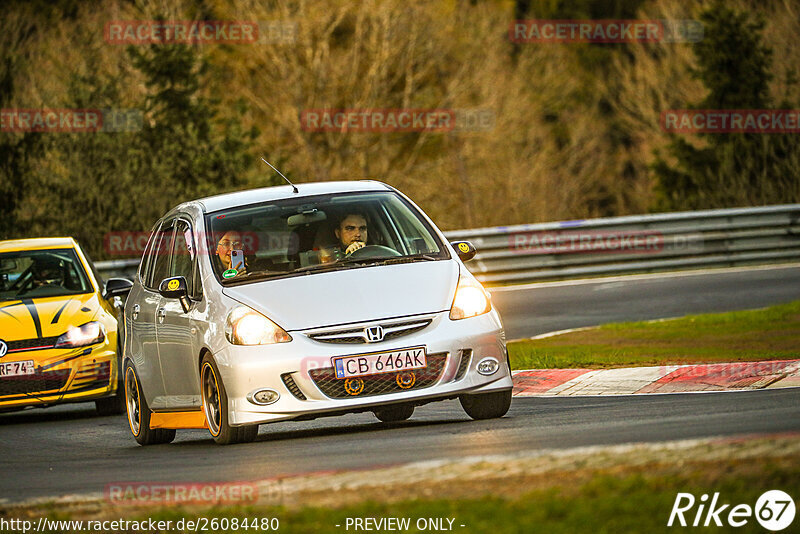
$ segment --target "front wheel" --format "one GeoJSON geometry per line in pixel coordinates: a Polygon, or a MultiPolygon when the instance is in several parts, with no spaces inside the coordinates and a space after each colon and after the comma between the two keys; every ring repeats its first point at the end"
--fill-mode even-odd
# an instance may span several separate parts
{"type": "Polygon", "coordinates": [[[210,354],[205,354],[201,364],[201,378],[203,405],[209,430],[216,443],[222,445],[251,442],[255,439],[258,433],[258,425],[253,425],[234,427],[229,425],[228,398],[216,365],[210,354]]]}
{"type": "Polygon", "coordinates": [[[130,429],[136,441],[141,445],[148,445],[168,443],[174,440],[177,432],[173,429],[150,429],[150,412],[140,386],[136,372],[132,364],[128,361],[125,366],[124,393],[127,415],[130,429]]]}
{"type": "Polygon", "coordinates": [[[126,412],[126,398],[122,381],[118,386],[116,394],[112,396],[96,400],[95,404],[98,415],[103,416],[118,415],[126,412]]]}
{"type": "Polygon", "coordinates": [[[469,417],[477,420],[499,418],[505,415],[510,407],[512,395],[512,389],[495,392],[476,394],[466,394],[459,397],[462,407],[469,417]]]}

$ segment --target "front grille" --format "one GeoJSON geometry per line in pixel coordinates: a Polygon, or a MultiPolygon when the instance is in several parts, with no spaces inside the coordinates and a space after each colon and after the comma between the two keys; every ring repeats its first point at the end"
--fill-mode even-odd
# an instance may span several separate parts
{"type": "MultiPolygon", "coordinates": [[[[368,343],[365,331],[365,326],[334,330],[318,331],[308,334],[308,337],[316,341],[326,343],[349,344],[359,344],[368,343]]],[[[433,319],[422,319],[408,320],[400,322],[393,322],[379,323],[385,332],[382,341],[394,339],[414,333],[419,331],[430,325],[433,319]]],[[[371,324],[367,326],[379,326],[376,324],[371,324]]]]}
{"type": "Polygon", "coordinates": [[[401,388],[397,382],[397,375],[402,373],[390,373],[359,377],[364,383],[363,389],[356,395],[349,394],[345,389],[345,379],[337,379],[334,368],[315,369],[308,372],[317,387],[329,398],[348,398],[372,396],[423,389],[434,385],[442,375],[447,359],[447,353],[427,354],[427,367],[423,369],[417,369],[409,371],[415,373],[415,383],[409,388],[401,388]]]}
{"type": "Polygon", "coordinates": [[[70,369],[42,372],[31,375],[8,377],[0,377],[0,396],[28,394],[49,392],[62,389],[66,384],[70,375],[70,369]]]}
{"type": "Polygon", "coordinates": [[[40,338],[12,341],[7,341],[6,343],[9,352],[13,352],[34,349],[48,349],[53,347],[56,343],[59,337],[58,335],[54,337],[40,338]]]}
{"type": "Polygon", "coordinates": [[[297,385],[290,373],[281,374],[281,378],[287,388],[292,394],[296,398],[303,401],[307,400],[307,398],[300,389],[297,385]]]}
{"type": "Polygon", "coordinates": [[[454,381],[457,381],[463,378],[467,371],[472,357],[472,349],[462,349],[460,352],[460,362],[455,376],[454,381]]]}

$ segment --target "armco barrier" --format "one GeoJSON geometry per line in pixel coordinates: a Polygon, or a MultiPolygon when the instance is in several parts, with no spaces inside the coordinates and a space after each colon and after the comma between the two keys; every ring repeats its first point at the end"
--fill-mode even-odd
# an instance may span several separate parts
{"type": "MultiPolygon", "coordinates": [[[[469,240],[477,247],[479,253],[467,265],[479,280],[489,285],[619,274],[664,271],[691,268],[719,267],[800,261],[800,204],[644,215],[495,227],[444,232],[448,240],[469,240]]],[[[139,264],[139,259],[98,262],[95,266],[106,276],[132,276],[139,264]]]]}

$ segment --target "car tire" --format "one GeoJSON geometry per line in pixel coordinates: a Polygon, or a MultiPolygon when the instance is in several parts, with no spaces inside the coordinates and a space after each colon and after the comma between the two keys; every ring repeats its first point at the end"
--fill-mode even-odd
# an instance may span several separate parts
{"type": "Polygon", "coordinates": [[[466,394],[459,397],[460,402],[462,407],[468,416],[476,420],[499,418],[505,415],[510,407],[512,395],[512,389],[495,392],[476,394],[466,394]]]}
{"type": "Polygon", "coordinates": [[[245,443],[254,441],[258,433],[259,425],[250,425],[233,427],[229,424],[228,399],[224,384],[213,358],[210,354],[206,354],[201,363],[201,383],[203,407],[208,427],[213,439],[217,444],[224,445],[239,443],[245,443]]]}
{"type": "Polygon", "coordinates": [[[117,387],[117,391],[113,396],[95,400],[96,412],[101,416],[106,416],[117,415],[126,413],[126,397],[124,389],[124,382],[120,380],[117,387]]]}
{"type": "Polygon", "coordinates": [[[374,415],[381,421],[385,423],[389,423],[405,421],[413,415],[415,408],[414,404],[400,404],[398,405],[389,406],[373,411],[374,415]]]}
{"type": "Polygon", "coordinates": [[[131,362],[126,362],[124,380],[124,392],[126,411],[130,429],[136,441],[141,445],[151,445],[169,443],[173,441],[176,435],[176,429],[150,429],[150,417],[151,413],[141,388],[138,376],[131,362]]]}

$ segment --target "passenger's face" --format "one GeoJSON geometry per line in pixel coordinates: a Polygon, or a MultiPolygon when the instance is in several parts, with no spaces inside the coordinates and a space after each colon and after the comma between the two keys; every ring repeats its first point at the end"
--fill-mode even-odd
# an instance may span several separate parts
{"type": "Polygon", "coordinates": [[[367,242],[367,223],[365,217],[358,215],[349,215],[341,222],[339,227],[335,232],[338,239],[341,241],[342,245],[346,247],[352,243],[358,241],[363,242],[367,242]]]}
{"type": "Polygon", "coordinates": [[[230,269],[231,263],[231,251],[235,249],[241,250],[243,246],[242,237],[238,232],[231,231],[224,234],[219,240],[217,250],[217,254],[224,267],[225,270],[230,269]]]}

